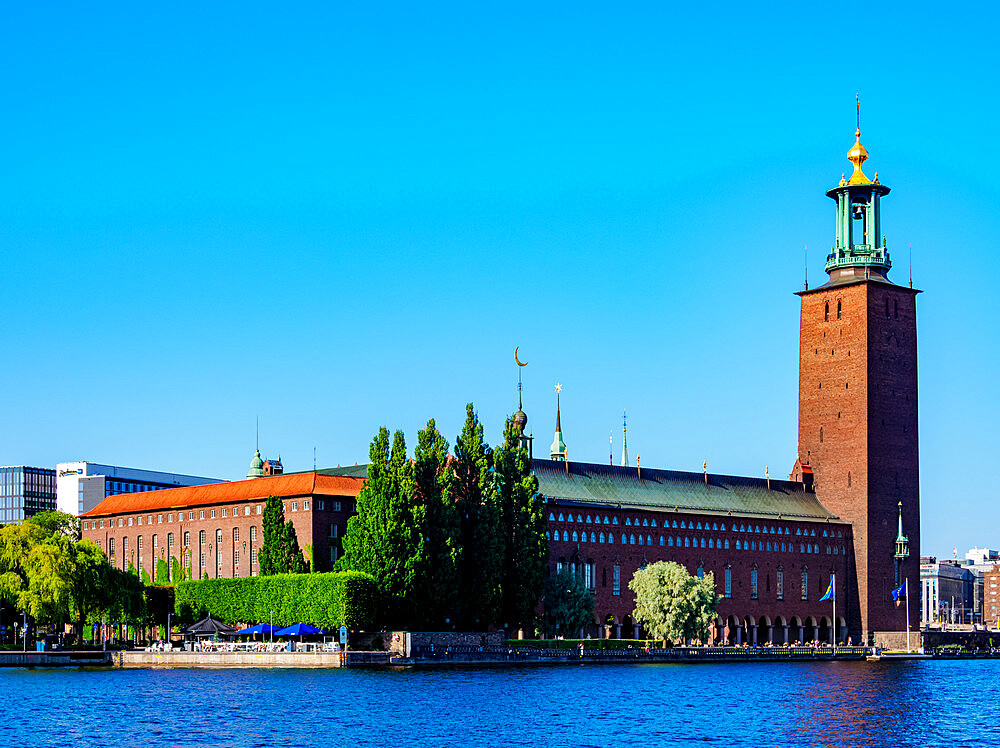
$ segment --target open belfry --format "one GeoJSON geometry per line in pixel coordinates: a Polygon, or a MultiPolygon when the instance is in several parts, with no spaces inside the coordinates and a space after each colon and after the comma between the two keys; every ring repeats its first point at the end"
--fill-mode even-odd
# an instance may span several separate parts
{"type": "MultiPolygon", "coordinates": [[[[891,593],[908,578],[910,591],[919,577],[919,484],[917,360],[915,288],[894,284],[888,277],[891,265],[882,226],[881,199],[891,191],[877,177],[867,177],[862,168],[868,157],[857,128],[855,143],[848,153],[854,172],[826,193],[836,204],[835,244],[824,266],[830,278],[821,286],[797,292],[801,299],[798,457],[791,478],[811,482],[817,497],[826,508],[852,525],[853,544],[844,599],[849,628],[886,646],[905,647],[906,610],[894,604],[891,593]]],[[[903,604],[908,605],[911,630],[917,631],[920,619],[918,595],[911,592],[903,604]]]]}

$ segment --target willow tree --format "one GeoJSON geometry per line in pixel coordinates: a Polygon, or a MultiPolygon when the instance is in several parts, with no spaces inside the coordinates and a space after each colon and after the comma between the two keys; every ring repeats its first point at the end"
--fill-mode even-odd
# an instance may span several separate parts
{"type": "Polygon", "coordinates": [[[709,573],[700,579],[688,573],[685,567],[675,562],[659,561],[638,570],[629,583],[629,588],[637,595],[634,616],[645,628],[652,638],[682,643],[692,639],[706,640],[710,623],[714,619],[720,598],[716,592],[713,573],[709,573]]]}

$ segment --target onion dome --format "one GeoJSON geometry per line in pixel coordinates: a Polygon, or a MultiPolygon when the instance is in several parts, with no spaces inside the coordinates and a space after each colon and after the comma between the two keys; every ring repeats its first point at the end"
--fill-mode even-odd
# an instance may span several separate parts
{"type": "Polygon", "coordinates": [[[246,476],[248,478],[255,478],[264,477],[263,462],[259,449],[257,449],[251,463],[251,465],[246,476]]]}
{"type": "Polygon", "coordinates": [[[520,433],[524,432],[528,420],[525,412],[521,409],[519,404],[519,408],[513,416],[513,423],[520,433]]]}

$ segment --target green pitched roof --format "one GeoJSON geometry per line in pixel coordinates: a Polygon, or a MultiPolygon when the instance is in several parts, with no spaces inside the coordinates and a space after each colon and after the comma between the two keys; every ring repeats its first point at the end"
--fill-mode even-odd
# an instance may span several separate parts
{"type": "Polygon", "coordinates": [[[534,459],[533,470],[539,482],[539,491],[547,501],[557,503],[612,506],[630,509],[678,510],[684,512],[702,512],[748,516],[826,521],[837,518],[819,502],[814,493],[804,491],[801,483],[771,479],[769,487],[766,479],[709,474],[706,484],[704,474],[642,468],[640,477],[637,468],[574,462],[568,463],[557,461],[534,459]]]}

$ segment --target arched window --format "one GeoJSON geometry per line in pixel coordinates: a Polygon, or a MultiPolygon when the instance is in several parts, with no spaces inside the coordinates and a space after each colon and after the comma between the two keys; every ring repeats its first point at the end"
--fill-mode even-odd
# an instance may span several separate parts
{"type": "Polygon", "coordinates": [[[740,550],[741,548],[741,542],[738,538],[735,542],[735,548],[736,550],[740,550]]]}
{"type": "Polygon", "coordinates": [[[569,536],[568,531],[564,530],[563,533],[563,541],[569,541],[569,536]]]}
{"type": "Polygon", "coordinates": [[[667,544],[670,548],[674,546],[674,541],[672,536],[668,536],[667,540],[667,544]]]}
{"type": "Polygon", "coordinates": [[[704,538],[701,538],[700,542],[700,546],[701,548],[705,548],[706,546],[706,542],[704,538]]]}
{"type": "Polygon", "coordinates": [[[615,515],[612,519],[612,524],[614,525],[618,525],[619,523],[618,517],[616,516],[615,515]]]}
{"type": "Polygon", "coordinates": [[[715,546],[713,546],[713,541],[710,537],[708,540],[708,548],[711,549],[715,546]]]}
{"type": "Polygon", "coordinates": [[[718,529],[718,524],[713,522],[712,529],[713,531],[717,531],[719,528],[718,529]]]}
{"type": "Polygon", "coordinates": [[[595,533],[591,532],[590,537],[590,542],[597,542],[597,537],[595,533]]]}
{"type": "Polygon", "coordinates": [[[582,523],[583,521],[583,516],[579,514],[577,516],[577,521],[582,523]]]}
{"type": "Polygon", "coordinates": [[[551,535],[550,531],[546,531],[545,534],[547,539],[550,539],[551,535]]]}
{"type": "Polygon", "coordinates": [[[591,523],[592,521],[591,516],[588,514],[586,517],[586,521],[587,523],[591,523]]]}
{"type": "Polygon", "coordinates": [[[606,538],[605,533],[601,532],[599,536],[599,541],[600,543],[604,543],[606,542],[606,538]]]}
{"type": "Polygon", "coordinates": [[[622,533],[621,538],[621,542],[624,546],[628,544],[628,539],[625,533],[622,533]]]}
{"type": "Polygon", "coordinates": [[[631,526],[631,518],[627,517],[625,521],[625,525],[627,526],[631,526]]]}
{"type": "Polygon", "coordinates": [[[730,542],[727,538],[724,542],[724,547],[725,549],[729,549],[730,547],[730,542]]]}
{"type": "Polygon", "coordinates": [[[837,304],[837,312],[836,317],[838,320],[841,319],[842,309],[842,305],[841,300],[838,299],[837,304]]]}
{"type": "Polygon", "coordinates": [[[651,520],[650,523],[652,527],[657,527],[657,524],[655,518],[651,520]]]}
{"type": "Polygon", "coordinates": [[[678,525],[677,520],[674,520],[672,526],[672,528],[677,529],[678,527],[678,525]]]}
{"type": "Polygon", "coordinates": [[[680,523],[680,529],[686,529],[686,526],[685,521],[682,520],[680,523]]]}
{"type": "Polygon", "coordinates": [[[609,532],[607,537],[607,541],[609,544],[613,544],[613,534],[609,532]]]}
{"type": "Polygon", "coordinates": [[[549,517],[549,521],[555,521],[555,515],[551,512],[550,511],[549,517]]]}
{"type": "Polygon", "coordinates": [[[565,521],[563,512],[562,514],[561,512],[558,517],[558,521],[562,522],[565,521]]]}
{"type": "Polygon", "coordinates": [[[824,309],[824,321],[829,321],[829,304],[828,300],[825,304],[824,309]]]}
{"type": "Polygon", "coordinates": [[[638,543],[639,545],[643,545],[644,543],[644,539],[642,535],[640,534],[638,537],[638,543]]]}
{"type": "Polygon", "coordinates": [[[605,525],[610,524],[610,521],[608,516],[606,515],[604,518],[603,522],[605,525]]]}
{"type": "Polygon", "coordinates": [[[646,527],[648,526],[648,522],[646,518],[644,518],[643,521],[643,526],[646,527]]]}
{"type": "Polygon", "coordinates": [[[577,531],[573,531],[572,536],[573,543],[574,542],[578,542],[578,535],[577,531]]]}
{"type": "Polygon", "coordinates": [[[723,522],[720,526],[720,530],[722,531],[726,531],[726,527],[724,523],[723,522]]]}
{"type": "Polygon", "coordinates": [[[662,548],[664,545],[664,538],[665,537],[661,536],[659,538],[659,543],[662,548]]]}
{"type": "Polygon", "coordinates": [[[636,539],[634,534],[631,534],[629,538],[629,544],[636,544],[636,539]]]}

